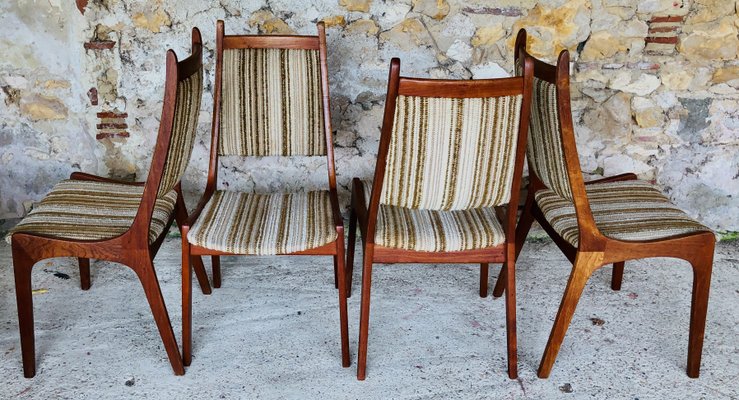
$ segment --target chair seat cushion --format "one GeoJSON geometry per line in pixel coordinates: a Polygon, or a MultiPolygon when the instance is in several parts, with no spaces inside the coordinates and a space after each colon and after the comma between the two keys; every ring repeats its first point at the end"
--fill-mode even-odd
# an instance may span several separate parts
{"type": "Polygon", "coordinates": [[[336,240],[337,236],[336,228],[333,223],[329,191],[316,191],[304,193],[274,194],[259,194],[231,191],[217,191],[205,206],[200,216],[189,232],[188,240],[191,244],[214,250],[236,254],[263,255],[287,254],[319,247],[336,240]]]}
{"type": "MultiPolygon", "coordinates": [[[[132,224],[139,207],[143,193],[143,186],[80,180],[64,180],[53,187],[51,191],[20,223],[10,230],[6,238],[10,244],[12,233],[25,233],[72,240],[95,241],[110,239],[126,232],[132,224]]],[[[149,233],[149,243],[154,242],[164,230],[174,209],[177,197],[174,189],[156,201],[149,233]]]]}
{"type": "MultiPolygon", "coordinates": [[[[418,251],[435,252],[446,252],[479,249],[494,247],[505,241],[505,233],[498,219],[494,208],[479,208],[464,210],[441,211],[424,209],[415,209],[381,204],[379,209],[375,235],[375,244],[384,247],[418,251]]],[[[366,205],[369,206],[372,183],[364,180],[363,185],[366,205]]]]}
{"type": "MultiPolygon", "coordinates": [[[[644,181],[631,180],[587,185],[586,190],[595,223],[602,234],[610,238],[625,241],[641,241],[662,239],[698,231],[710,231],[710,229],[691,218],[676,206],[655,186],[644,181]]],[[[551,190],[546,189],[537,192],[534,197],[544,216],[556,232],[569,243],[577,248],[579,235],[576,215],[573,203],[559,196],[551,190]]]]}

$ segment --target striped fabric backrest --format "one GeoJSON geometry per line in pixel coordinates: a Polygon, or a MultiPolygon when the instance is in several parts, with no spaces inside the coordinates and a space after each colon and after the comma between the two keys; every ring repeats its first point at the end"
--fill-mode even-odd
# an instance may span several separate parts
{"type": "Polygon", "coordinates": [[[157,194],[157,198],[161,198],[173,189],[180,180],[187,166],[192,153],[197,129],[197,125],[203,89],[203,73],[202,65],[199,70],[177,84],[175,111],[169,149],[166,156],[163,173],[157,194]]]}
{"type": "Polygon", "coordinates": [[[326,147],[323,118],[320,59],[319,50],[266,48],[252,49],[227,49],[223,50],[220,129],[218,150],[220,155],[263,156],[277,155],[282,156],[298,155],[315,156],[326,155],[326,147]]]}
{"type": "Polygon", "coordinates": [[[572,200],[573,197],[567,172],[567,165],[564,157],[561,130],[557,107],[557,92],[554,84],[535,77],[534,82],[530,128],[527,146],[527,156],[530,164],[539,179],[549,188],[565,199],[572,200]]]}
{"type": "Polygon", "coordinates": [[[380,203],[416,209],[453,210],[495,206],[505,204],[509,200],[513,173],[522,99],[522,95],[481,98],[442,98],[399,95],[396,102],[395,114],[388,152],[380,203]]]}

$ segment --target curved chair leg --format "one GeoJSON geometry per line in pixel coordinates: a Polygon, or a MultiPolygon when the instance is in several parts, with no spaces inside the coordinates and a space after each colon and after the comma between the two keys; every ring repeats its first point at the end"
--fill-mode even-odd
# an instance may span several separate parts
{"type": "Polygon", "coordinates": [[[512,258],[502,266],[506,271],[506,289],[505,291],[506,321],[508,372],[509,379],[515,379],[518,377],[517,362],[517,349],[516,316],[516,299],[515,276],[515,262],[512,258]]]}
{"type": "Polygon", "coordinates": [[[480,263],[480,285],[479,294],[481,298],[485,298],[488,294],[488,277],[489,267],[488,263],[480,263]]]}
{"type": "Polygon", "coordinates": [[[691,308],[687,371],[687,375],[692,378],[698,378],[699,376],[707,310],[713,259],[713,246],[711,246],[711,251],[704,257],[699,260],[692,263],[693,267],[693,282],[691,308]]]}
{"type": "Polygon", "coordinates": [[[591,253],[579,252],[577,256],[549,337],[537,374],[541,378],[548,378],[570,323],[580,297],[585,286],[589,278],[594,270],[601,266],[601,262],[603,258],[603,253],[591,253]]]}
{"type": "Polygon", "coordinates": [[[357,380],[363,380],[366,378],[366,365],[368,341],[368,333],[370,302],[371,282],[372,266],[372,250],[365,248],[363,264],[360,312],[359,343],[358,357],[357,380]]]}
{"type": "Polygon", "coordinates": [[[337,254],[334,258],[337,262],[337,278],[339,297],[340,325],[341,348],[342,358],[342,367],[350,367],[350,361],[348,331],[347,296],[346,290],[347,282],[345,275],[346,271],[344,263],[344,237],[343,228],[337,229],[338,233],[337,242],[337,254]]]}
{"type": "Polygon", "coordinates": [[[90,262],[89,258],[78,258],[79,267],[80,275],[80,282],[82,290],[89,290],[91,286],[90,267],[90,262]]]}
{"type": "MultiPolygon", "coordinates": [[[[534,220],[532,209],[535,205],[535,199],[532,193],[528,193],[527,196],[522,213],[516,228],[516,246],[515,257],[517,261],[528,234],[533,224],[534,220]]],[[[503,294],[504,288],[504,284],[507,280],[505,276],[506,270],[505,268],[501,268],[493,292],[493,297],[499,297],[503,294]]]]}
{"type": "Polygon", "coordinates": [[[31,378],[35,376],[35,348],[34,325],[32,291],[31,272],[35,262],[22,247],[13,243],[12,250],[14,272],[20,337],[24,377],[31,378]]]}
{"type": "Polygon", "coordinates": [[[346,261],[347,277],[346,275],[347,283],[347,298],[351,297],[352,289],[354,258],[356,242],[357,220],[357,214],[353,206],[350,211],[348,241],[346,261]]]}
{"type": "Polygon", "coordinates": [[[625,262],[618,262],[613,264],[612,279],[611,286],[612,290],[617,291],[621,290],[625,262]]]}
{"type": "Polygon", "coordinates": [[[144,260],[133,268],[139,277],[151,309],[164,346],[175,375],[184,375],[184,370],[183,361],[180,354],[178,345],[176,341],[169,317],[152,261],[150,260],[144,260]]]}
{"type": "Polygon", "coordinates": [[[220,260],[220,256],[215,255],[211,257],[212,270],[213,280],[213,288],[221,288],[221,275],[220,260]]]}

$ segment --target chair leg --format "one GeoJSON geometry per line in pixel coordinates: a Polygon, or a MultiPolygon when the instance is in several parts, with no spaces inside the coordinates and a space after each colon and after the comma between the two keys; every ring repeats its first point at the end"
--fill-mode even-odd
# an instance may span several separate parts
{"type": "Polygon", "coordinates": [[[221,288],[221,275],[220,260],[220,256],[215,255],[211,257],[212,270],[213,280],[213,288],[221,288]]]}
{"type": "Polygon", "coordinates": [[[593,271],[598,268],[603,257],[603,253],[586,253],[582,252],[577,254],[575,262],[557,314],[539,367],[537,375],[544,379],[549,377],[553,365],[570,323],[580,297],[585,286],[593,271]]]}
{"type": "MultiPolygon", "coordinates": [[[[184,202],[179,184],[178,184],[175,190],[177,191],[178,195],[176,200],[174,213],[175,215],[175,220],[179,228],[183,238],[183,240],[186,240],[187,232],[182,228],[187,224],[188,216],[186,206],[184,202]]],[[[212,292],[208,279],[207,273],[203,264],[201,256],[192,256],[192,265],[197,278],[202,290],[203,294],[210,295],[212,292]]],[[[219,281],[219,285],[215,287],[220,287],[220,279],[219,281]]]]}
{"type": "Polygon", "coordinates": [[[693,282],[691,308],[689,339],[688,357],[687,366],[687,375],[692,378],[697,378],[699,377],[707,311],[713,259],[713,246],[711,246],[710,253],[701,260],[693,263],[693,282]]]}
{"type": "Polygon", "coordinates": [[[347,275],[346,273],[347,285],[347,298],[351,297],[353,280],[353,270],[356,241],[357,221],[357,214],[352,206],[350,213],[349,224],[348,243],[346,261],[347,275]]]}
{"type": "Polygon", "coordinates": [[[360,312],[359,343],[358,357],[357,380],[363,380],[366,378],[366,366],[368,339],[368,330],[369,320],[370,302],[372,263],[372,250],[365,248],[363,264],[360,312]]]}
{"type": "Polygon", "coordinates": [[[502,266],[506,271],[506,288],[505,292],[506,320],[507,347],[508,365],[508,375],[510,379],[515,379],[518,377],[517,362],[517,349],[516,316],[516,298],[515,275],[515,262],[512,258],[502,266]]]}
{"type": "Polygon", "coordinates": [[[348,335],[347,293],[346,292],[347,281],[345,275],[346,271],[344,263],[344,241],[343,228],[341,228],[338,233],[337,243],[337,254],[334,258],[337,262],[337,268],[338,280],[337,278],[339,297],[340,325],[341,348],[342,358],[342,366],[346,368],[350,366],[349,342],[348,335]]]}
{"type": "Polygon", "coordinates": [[[480,286],[479,293],[481,298],[486,298],[488,294],[488,277],[489,267],[488,263],[480,263],[480,286]]]}
{"type": "Polygon", "coordinates": [[[34,325],[32,291],[31,272],[35,262],[19,245],[12,245],[12,251],[16,293],[19,327],[24,377],[31,378],[35,376],[35,348],[34,325]]]}
{"type": "MultiPolygon", "coordinates": [[[[523,210],[516,229],[516,248],[515,257],[517,261],[528,234],[533,224],[534,220],[532,209],[535,205],[534,193],[529,192],[526,199],[523,210]]],[[[505,275],[506,271],[506,268],[501,268],[493,292],[493,297],[500,297],[503,293],[504,289],[504,285],[507,280],[505,275]]]]}
{"type": "Polygon", "coordinates": [[[182,358],[184,366],[191,366],[192,356],[192,269],[189,243],[185,236],[182,240],[182,264],[181,268],[182,304],[182,358]]]}
{"type": "Polygon", "coordinates": [[[150,260],[145,260],[137,264],[134,269],[139,277],[151,309],[164,346],[175,375],[183,375],[185,371],[179,349],[172,327],[153,264],[150,260]]]}
{"type": "Polygon", "coordinates": [[[612,276],[612,280],[611,285],[612,290],[617,291],[621,290],[621,288],[623,277],[625,262],[618,262],[613,264],[612,276]]]}
{"type": "Polygon", "coordinates": [[[80,282],[82,290],[89,290],[91,286],[90,267],[90,262],[89,258],[78,258],[79,267],[80,275],[80,282]]]}
{"type": "Polygon", "coordinates": [[[338,289],[339,288],[338,277],[338,256],[334,255],[333,257],[334,277],[334,283],[335,289],[338,289]]]}

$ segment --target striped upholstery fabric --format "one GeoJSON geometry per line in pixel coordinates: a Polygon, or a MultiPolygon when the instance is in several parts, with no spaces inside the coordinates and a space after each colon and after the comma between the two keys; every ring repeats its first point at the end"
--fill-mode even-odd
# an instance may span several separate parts
{"type": "Polygon", "coordinates": [[[317,156],[326,154],[319,54],[318,50],[286,49],[225,49],[223,55],[221,125],[218,150],[220,155],[236,155],[247,156],[296,155],[317,156]]]}
{"type": "Polygon", "coordinates": [[[400,95],[397,99],[394,124],[389,149],[381,199],[381,204],[417,209],[442,210],[457,210],[492,206],[504,204],[509,200],[519,123],[522,95],[488,98],[435,98],[400,95]]]}
{"type": "Polygon", "coordinates": [[[567,173],[557,109],[556,86],[548,82],[535,77],[532,105],[530,128],[527,147],[527,155],[530,166],[545,185],[563,198],[572,200],[572,194],[567,173]]]}
{"type": "MultiPolygon", "coordinates": [[[[631,241],[662,239],[677,235],[700,231],[710,231],[710,229],[695,221],[674,205],[655,186],[643,181],[632,180],[608,183],[594,184],[585,186],[595,222],[602,234],[613,239],[631,241]]],[[[561,197],[553,191],[546,189],[536,193],[535,198],[546,219],[558,234],[574,246],[578,246],[578,227],[574,206],[570,201],[561,197]]]]}
{"type": "MultiPolygon", "coordinates": [[[[61,239],[82,240],[92,241],[109,239],[125,233],[131,225],[138,210],[143,193],[143,187],[122,184],[75,180],[65,180],[54,186],[51,191],[19,224],[12,228],[6,238],[10,244],[12,233],[26,233],[53,237],[61,239]]],[[[154,242],[164,230],[175,205],[177,194],[172,191],[156,200],[149,232],[149,242],[154,242]]]]}
{"type": "Polygon", "coordinates": [[[318,247],[336,240],[337,233],[332,221],[330,200],[328,191],[282,194],[256,194],[232,191],[217,191],[205,207],[201,215],[189,232],[188,239],[190,243],[210,249],[236,254],[263,255],[287,254],[318,247]]]}
{"type": "Polygon", "coordinates": [[[195,139],[203,89],[202,78],[203,73],[202,66],[199,71],[182,81],[178,82],[175,107],[175,112],[169,150],[166,158],[163,175],[158,191],[157,198],[164,196],[172,190],[180,180],[185,171],[191,156],[195,139]]]}
{"type": "MultiPolygon", "coordinates": [[[[381,246],[409,250],[434,252],[445,251],[457,251],[487,248],[497,246],[505,241],[505,233],[496,216],[494,208],[481,208],[465,210],[441,211],[437,210],[415,209],[381,204],[379,209],[375,235],[375,244],[381,246]]],[[[369,204],[372,182],[363,181],[364,191],[366,204],[369,204]]]]}

